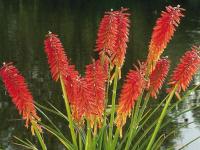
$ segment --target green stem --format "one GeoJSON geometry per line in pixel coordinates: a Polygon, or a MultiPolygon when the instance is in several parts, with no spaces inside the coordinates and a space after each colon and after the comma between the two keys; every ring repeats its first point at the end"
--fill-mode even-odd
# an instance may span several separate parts
{"type": "Polygon", "coordinates": [[[110,72],[111,72],[110,68],[111,68],[109,64],[108,77],[108,79],[106,87],[106,91],[105,104],[104,109],[105,107],[104,114],[103,126],[106,126],[107,113],[106,110],[108,103],[109,92],[110,80],[110,72]]]}
{"type": "Polygon", "coordinates": [[[64,83],[62,77],[60,77],[60,80],[63,94],[65,105],[68,117],[69,122],[69,126],[72,138],[73,143],[76,149],[78,149],[77,140],[76,142],[76,137],[74,129],[73,122],[70,109],[69,101],[68,100],[66,91],[64,83]]]}
{"type": "MultiPolygon", "coordinates": [[[[108,79],[106,89],[106,93],[105,104],[105,108],[107,108],[108,99],[109,93],[110,77],[110,72],[111,72],[110,68],[111,68],[109,64],[108,77],[108,79]]],[[[106,116],[106,115],[105,114],[105,116],[106,116]]]]}
{"type": "MultiPolygon", "coordinates": [[[[141,102],[141,98],[143,97],[139,97],[138,103],[137,103],[135,112],[134,116],[132,113],[132,117],[130,127],[130,131],[127,144],[126,143],[126,148],[124,149],[128,149],[130,146],[130,144],[132,140],[133,135],[134,135],[137,128],[135,128],[138,124],[140,121],[145,109],[149,99],[150,94],[148,92],[144,100],[144,103],[141,109],[140,113],[139,113],[139,109],[141,102]],[[138,115],[136,114],[139,114],[139,116],[138,115]],[[138,118],[136,117],[138,116],[138,118]]],[[[116,148],[114,147],[116,146],[119,135],[119,130],[116,130],[114,137],[114,138],[113,142],[112,147],[116,148]]]]}
{"type": "Polygon", "coordinates": [[[32,125],[33,128],[35,132],[40,144],[42,148],[42,150],[47,150],[47,148],[42,137],[40,132],[37,126],[35,121],[31,121],[32,125]]]}
{"type": "Polygon", "coordinates": [[[132,139],[132,135],[136,132],[137,128],[137,124],[138,120],[140,120],[138,117],[140,105],[142,100],[143,95],[143,91],[137,101],[136,108],[135,106],[135,111],[132,111],[132,115],[131,120],[130,129],[129,127],[130,130],[128,134],[128,138],[125,148],[125,150],[128,150],[131,144],[132,139]]]}
{"type": "Polygon", "coordinates": [[[91,141],[91,130],[89,121],[87,119],[87,134],[86,139],[85,150],[90,150],[91,144],[92,144],[91,141]]]}
{"type": "Polygon", "coordinates": [[[116,144],[117,144],[120,133],[120,132],[117,128],[113,139],[113,141],[111,146],[111,150],[115,150],[116,144]]]}
{"type": "MultiPolygon", "coordinates": [[[[166,100],[169,96],[169,93],[161,102],[149,115],[148,117],[144,119],[144,120],[141,124],[139,129],[137,130],[135,134],[136,134],[142,129],[145,124],[149,119],[150,118],[154,115],[152,114],[156,114],[155,113],[161,106],[166,100]]],[[[122,146],[125,142],[129,135],[128,136],[129,131],[125,133],[127,134],[124,135],[124,137],[122,141],[117,148],[117,150],[119,150],[123,147],[122,146]]],[[[132,129],[132,125],[130,125],[128,130],[131,130],[132,129]]],[[[131,122],[132,124],[132,121],[131,122]]]]}
{"type": "Polygon", "coordinates": [[[79,133],[79,150],[82,150],[83,149],[82,140],[81,133],[79,133]]]}
{"type": "MultiPolygon", "coordinates": [[[[126,148],[124,149],[129,149],[129,148],[131,144],[131,142],[133,138],[136,133],[137,129],[137,127],[139,123],[140,122],[146,107],[148,103],[150,97],[150,93],[148,92],[145,97],[144,100],[144,102],[142,106],[141,110],[139,110],[139,106],[140,105],[136,106],[138,109],[136,109],[134,117],[136,119],[132,119],[135,120],[133,124],[132,125],[132,129],[130,125],[131,132],[130,130],[130,134],[128,138],[128,143],[127,141],[126,148]]],[[[142,96],[138,102],[140,104],[141,102],[142,96]]]]}
{"type": "MultiPolygon", "coordinates": [[[[108,143],[109,145],[108,134],[108,130],[106,128],[105,131],[103,135],[103,143],[102,141],[103,145],[103,148],[102,149],[108,150],[109,148],[107,147],[109,147],[108,143]]],[[[104,127],[107,128],[107,126],[104,127]]]]}
{"type": "Polygon", "coordinates": [[[158,132],[160,128],[162,122],[166,114],[167,110],[168,107],[171,101],[171,99],[172,99],[177,87],[177,85],[176,85],[173,90],[170,94],[167,100],[166,99],[166,103],[158,120],[157,124],[155,128],[152,136],[146,150],[150,150],[154,142],[158,132]]]}
{"type": "Polygon", "coordinates": [[[116,66],[114,74],[115,75],[114,80],[113,87],[112,102],[111,115],[109,127],[109,140],[111,143],[113,131],[114,118],[115,112],[115,106],[116,94],[117,88],[118,74],[118,69],[116,66]]]}
{"type": "MultiPolygon", "coordinates": [[[[148,92],[145,97],[144,100],[144,102],[141,109],[139,114],[139,118],[140,120],[139,121],[141,121],[141,119],[145,110],[147,105],[150,98],[150,92],[148,92]]],[[[140,122],[138,122],[138,123],[139,123],[140,122]]]]}

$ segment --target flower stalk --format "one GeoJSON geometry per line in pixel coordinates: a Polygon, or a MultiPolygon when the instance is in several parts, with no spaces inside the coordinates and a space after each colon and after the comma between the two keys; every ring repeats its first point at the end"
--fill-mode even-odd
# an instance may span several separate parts
{"type": "Polygon", "coordinates": [[[47,150],[47,148],[44,141],[39,129],[38,130],[38,126],[36,122],[35,121],[31,121],[32,126],[34,131],[35,132],[40,144],[42,148],[42,150],[47,150]]]}
{"type": "Polygon", "coordinates": [[[90,121],[87,120],[87,132],[86,139],[85,150],[90,150],[92,145],[92,143],[91,140],[92,142],[91,137],[91,130],[90,121]]]}
{"type": "Polygon", "coordinates": [[[138,123],[139,118],[138,117],[139,113],[139,109],[141,104],[143,92],[142,93],[138,99],[136,105],[135,109],[132,111],[132,114],[130,126],[130,130],[128,134],[128,138],[125,148],[125,150],[128,150],[131,144],[132,139],[132,135],[134,134],[138,127],[137,125],[138,123]]]}
{"type": "Polygon", "coordinates": [[[173,90],[173,92],[172,90],[168,98],[167,99],[164,107],[159,118],[153,133],[152,135],[149,143],[146,150],[151,150],[153,144],[157,135],[157,133],[158,133],[162,122],[165,116],[166,116],[167,110],[173,97],[175,92],[176,92],[177,88],[177,85],[176,85],[173,90]]]}
{"type": "Polygon", "coordinates": [[[111,115],[109,127],[109,139],[108,137],[109,141],[112,141],[113,129],[114,122],[115,110],[115,105],[116,97],[117,87],[118,77],[118,73],[119,71],[117,67],[115,68],[114,77],[113,89],[112,94],[112,100],[111,115]]]}
{"type": "Polygon", "coordinates": [[[73,143],[75,147],[75,149],[78,149],[77,141],[76,140],[76,136],[75,132],[72,118],[70,108],[69,102],[68,100],[66,91],[63,79],[61,78],[63,77],[60,77],[60,81],[62,89],[63,95],[64,100],[66,109],[69,122],[69,126],[72,138],[73,143]]]}

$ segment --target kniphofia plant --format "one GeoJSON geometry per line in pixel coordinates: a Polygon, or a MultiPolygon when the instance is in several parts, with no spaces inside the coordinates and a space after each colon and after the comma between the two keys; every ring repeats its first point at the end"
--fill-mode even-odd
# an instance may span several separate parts
{"type": "MultiPolygon", "coordinates": [[[[85,75],[81,75],[70,62],[66,52],[58,36],[51,32],[47,33],[44,43],[47,57],[51,74],[54,81],[60,81],[61,86],[66,109],[66,115],[50,103],[50,109],[37,103],[37,108],[44,116],[48,120],[50,124],[48,125],[41,121],[37,114],[32,97],[23,78],[15,67],[11,64],[4,64],[0,71],[1,76],[6,88],[26,123],[26,125],[31,124],[41,143],[42,149],[47,149],[41,136],[41,130],[52,133],[67,149],[82,149],[85,147],[86,150],[97,149],[143,149],[147,148],[149,150],[160,146],[166,138],[162,136],[158,137],[159,131],[170,122],[163,123],[164,117],[173,109],[175,105],[182,102],[178,101],[170,107],[170,103],[175,93],[181,100],[181,91],[185,92],[194,75],[198,70],[200,66],[199,47],[195,46],[184,54],[178,66],[174,70],[168,83],[169,88],[167,90],[166,96],[154,110],[150,110],[147,106],[150,99],[156,99],[168,73],[170,65],[170,59],[166,57],[162,57],[163,52],[172,38],[183,16],[184,9],[178,5],[177,7],[167,6],[165,11],[162,11],[161,16],[157,21],[152,34],[148,52],[149,52],[146,60],[139,61],[139,64],[129,71],[122,86],[121,92],[117,95],[118,89],[118,82],[121,77],[121,68],[123,67],[127,46],[130,24],[130,14],[128,8],[122,8],[119,10],[106,11],[101,21],[98,31],[95,50],[100,55],[97,60],[92,59],[91,63],[86,66],[85,75]],[[47,115],[43,112],[44,110],[54,114],[69,122],[69,128],[71,135],[71,139],[67,139],[64,134],[47,115]],[[146,127],[149,120],[153,118],[155,113],[159,113],[161,108],[161,115],[154,119],[153,123],[148,127],[146,127]],[[163,109],[160,107],[165,103],[163,109]],[[116,104],[117,97],[119,99],[116,104]]],[[[25,146],[30,145],[30,142],[21,141],[25,146]]],[[[197,88],[196,86],[193,90],[189,91],[186,95],[197,88]]]]}

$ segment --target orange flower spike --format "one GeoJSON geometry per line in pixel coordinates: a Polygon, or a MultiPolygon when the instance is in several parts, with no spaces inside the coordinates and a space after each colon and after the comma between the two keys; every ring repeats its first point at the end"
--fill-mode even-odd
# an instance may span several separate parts
{"type": "Polygon", "coordinates": [[[116,122],[117,128],[120,129],[120,135],[122,135],[122,128],[126,122],[126,119],[129,114],[129,117],[132,109],[133,109],[135,102],[138,98],[145,86],[146,82],[144,77],[144,73],[142,69],[142,73],[140,70],[134,71],[136,70],[131,70],[126,77],[126,79],[124,85],[123,85],[119,100],[119,105],[117,109],[117,113],[116,122]]]}
{"type": "Polygon", "coordinates": [[[100,23],[99,30],[98,28],[98,33],[96,43],[96,51],[98,51],[100,55],[105,54],[109,56],[111,56],[114,52],[115,43],[116,39],[117,29],[117,22],[116,11],[112,11],[108,12],[105,12],[105,14],[100,23]]]}
{"type": "Polygon", "coordinates": [[[80,79],[79,72],[76,70],[74,65],[69,65],[67,69],[66,67],[66,69],[68,73],[67,75],[63,77],[66,90],[66,91],[68,98],[68,99],[71,105],[74,102],[72,101],[76,101],[76,95],[74,91],[74,89],[75,89],[77,85],[77,81],[80,79]]]}
{"type": "MultiPolygon", "coordinates": [[[[12,101],[16,106],[16,107],[24,120],[26,121],[25,125],[28,129],[29,124],[33,121],[35,121],[37,125],[37,123],[40,119],[37,115],[36,110],[34,105],[34,101],[32,96],[28,88],[24,78],[19,72],[17,68],[12,65],[12,63],[6,63],[8,64],[4,64],[2,68],[0,70],[0,75],[4,83],[5,87],[9,94],[12,99],[12,101]]],[[[38,124],[38,128],[41,132],[41,129],[38,124]]],[[[34,134],[34,132],[31,133],[34,134]]]]}
{"type": "Polygon", "coordinates": [[[115,52],[111,59],[112,59],[113,63],[120,68],[123,64],[126,52],[128,39],[130,23],[129,16],[131,15],[125,11],[129,10],[126,8],[121,8],[121,10],[120,11],[116,11],[117,23],[117,32],[118,30],[116,37],[115,46],[114,48],[115,52]]]}
{"type": "Polygon", "coordinates": [[[197,47],[193,47],[193,48],[185,53],[180,60],[180,62],[173,72],[173,73],[170,80],[169,85],[172,86],[169,90],[168,88],[168,92],[170,92],[175,85],[177,85],[177,96],[181,91],[181,90],[185,91],[189,85],[192,79],[193,75],[197,72],[200,67],[200,59],[199,52],[197,47]]]}
{"type": "Polygon", "coordinates": [[[159,60],[156,65],[154,70],[153,71],[150,76],[150,95],[155,98],[157,98],[157,94],[159,93],[159,89],[160,90],[167,75],[169,70],[170,64],[169,60],[166,58],[162,58],[164,59],[159,60]]]}
{"type": "Polygon", "coordinates": [[[169,42],[173,36],[175,31],[178,26],[180,22],[181,17],[185,16],[181,13],[185,10],[179,7],[181,6],[177,5],[179,6],[175,7],[170,6],[166,7],[166,11],[162,11],[161,16],[156,22],[156,26],[154,27],[150,43],[149,48],[149,52],[147,60],[148,64],[153,64],[153,69],[158,59],[159,61],[160,56],[163,52],[169,42]]]}
{"type": "Polygon", "coordinates": [[[89,119],[92,115],[99,120],[102,120],[103,112],[104,112],[105,100],[105,91],[107,78],[107,74],[105,74],[104,69],[99,60],[95,61],[86,67],[86,71],[85,78],[87,90],[86,93],[88,99],[89,105],[91,105],[89,114],[87,114],[89,119]]]}
{"type": "Polygon", "coordinates": [[[76,80],[74,85],[73,86],[73,93],[75,98],[74,102],[73,100],[71,104],[72,110],[72,115],[74,120],[80,124],[84,122],[81,121],[83,120],[83,116],[85,116],[85,113],[87,109],[87,98],[85,94],[86,89],[87,90],[85,86],[86,85],[85,80],[84,78],[77,78],[77,80],[76,80]]]}
{"type": "Polygon", "coordinates": [[[48,63],[49,63],[52,76],[52,78],[56,81],[60,78],[58,77],[62,77],[63,80],[65,85],[68,98],[70,103],[75,99],[74,97],[73,88],[75,81],[78,77],[79,75],[78,71],[75,70],[75,66],[71,65],[69,65],[68,59],[65,53],[64,49],[60,40],[56,34],[51,34],[53,33],[49,32],[46,37],[44,44],[45,44],[45,51],[47,55],[48,59],[48,63]]]}
{"type": "Polygon", "coordinates": [[[79,95],[78,96],[77,105],[79,116],[85,115],[88,120],[90,120],[91,124],[92,127],[93,125],[94,119],[101,120],[103,115],[105,103],[104,101],[105,99],[105,90],[107,77],[104,71],[104,69],[99,60],[98,60],[89,65],[87,65],[86,70],[85,76],[86,77],[82,78],[81,84],[78,91],[77,91],[79,95]]]}
{"type": "Polygon", "coordinates": [[[48,63],[49,63],[52,76],[52,78],[56,81],[60,78],[58,77],[63,77],[67,75],[68,74],[67,69],[69,67],[68,60],[65,53],[64,49],[60,40],[56,34],[52,34],[50,31],[46,36],[45,43],[44,41],[45,47],[45,51],[47,55],[48,59],[48,63]]]}
{"type": "Polygon", "coordinates": [[[104,107],[105,89],[105,84],[107,79],[104,68],[101,64],[99,59],[95,62],[94,62],[86,67],[86,71],[84,79],[79,77],[74,81],[73,88],[73,93],[76,101],[72,101],[73,113],[74,119],[77,121],[81,120],[85,115],[88,119],[91,115],[101,116],[104,110],[103,105],[104,107]]]}

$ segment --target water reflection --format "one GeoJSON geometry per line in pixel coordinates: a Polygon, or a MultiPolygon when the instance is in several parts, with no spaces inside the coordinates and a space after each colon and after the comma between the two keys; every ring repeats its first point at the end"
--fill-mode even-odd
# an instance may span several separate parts
{"type": "MultiPolygon", "coordinates": [[[[59,86],[52,81],[49,72],[46,57],[43,51],[43,42],[45,34],[50,30],[59,34],[62,41],[72,62],[83,75],[85,67],[84,66],[90,63],[92,57],[97,57],[93,50],[95,46],[96,33],[100,19],[104,11],[111,8],[116,9],[122,6],[130,8],[131,20],[130,40],[128,47],[125,64],[123,70],[123,76],[127,72],[138,59],[145,59],[146,57],[148,44],[155,21],[158,16],[160,11],[163,10],[165,5],[171,4],[178,5],[175,1],[170,0],[166,1],[155,0],[153,4],[150,0],[140,0],[112,1],[102,0],[101,2],[97,1],[71,0],[65,0],[53,1],[45,0],[41,1],[37,0],[28,1],[24,0],[14,0],[10,1],[4,0],[0,0],[0,63],[7,61],[13,61],[25,77],[33,94],[36,101],[43,104],[50,100],[57,108],[64,109],[59,86]]],[[[177,31],[172,41],[169,45],[165,53],[172,60],[172,69],[185,50],[189,48],[193,43],[200,44],[200,13],[199,9],[200,5],[200,1],[188,0],[181,3],[187,10],[186,16],[177,31]]],[[[12,136],[16,135],[23,138],[31,134],[25,129],[22,121],[5,90],[2,84],[0,84],[0,146],[6,149],[14,149],[12,142],[12,136]]],[[[168,128],[174,128],[178,126],[179,122],[184,122],[185,117],[190,119],[188,121],[195,121],[196,126],[189,126],[179,131],[166,142],[167,147],[187,142],[177,143],[183,138],[193,134],[185,130],[194,128],[195,133],[200,133],[195,130],[200,122],[199,116],[200,112],[197,110],[193,110],[173,122],[168,128]],[[180,135],[180,139],[174,139],[180,135]]],[[[190,96],[190,100],[178,108],[179,111],[186,107],[199,103],[200,91],[197,91],[190,96]]],[[[57,147],[59,144],[49,135],[48,142],[52,149],[62,149],[57,147]]],[[[197,75],[194,80],[195,84],[199,84],[200,80],[200,75],[197,75]]],[[[61,120],[54,116],[52,119],[61,124],[61,120]]],[[[168,119],[173,118],[169,114],[168,119]]],[[[62,130],[67,133],[66,128],[62,130]]],[[[28,138],[34,141],[33,137],[28,138]]]]}
{"type": "MultiPolygon", "coordinates": [[[[200,136],[200,119],[199,121],[200,114],[200,110],[198,106],[200,106],[200,90],[197,90],[190,93],[182,104],[176,107],[176,113],[193,108],[196,108],[181,115],[177,118],[177,126],[183,125],[187,124],[187,125],[179,130],[178,134],[175,134],[175,137],[173,141],[174,143],[174,148],[177,149],[181,148],[183,146],[194,139],[200,136]]],[[[199,85],[200,79],[200,70],[195,76],[193,81],[193,85],[199,85]]],[[[185,148],[187,149],[196,149],[200,142],[198,140],[185,148]]]]}

